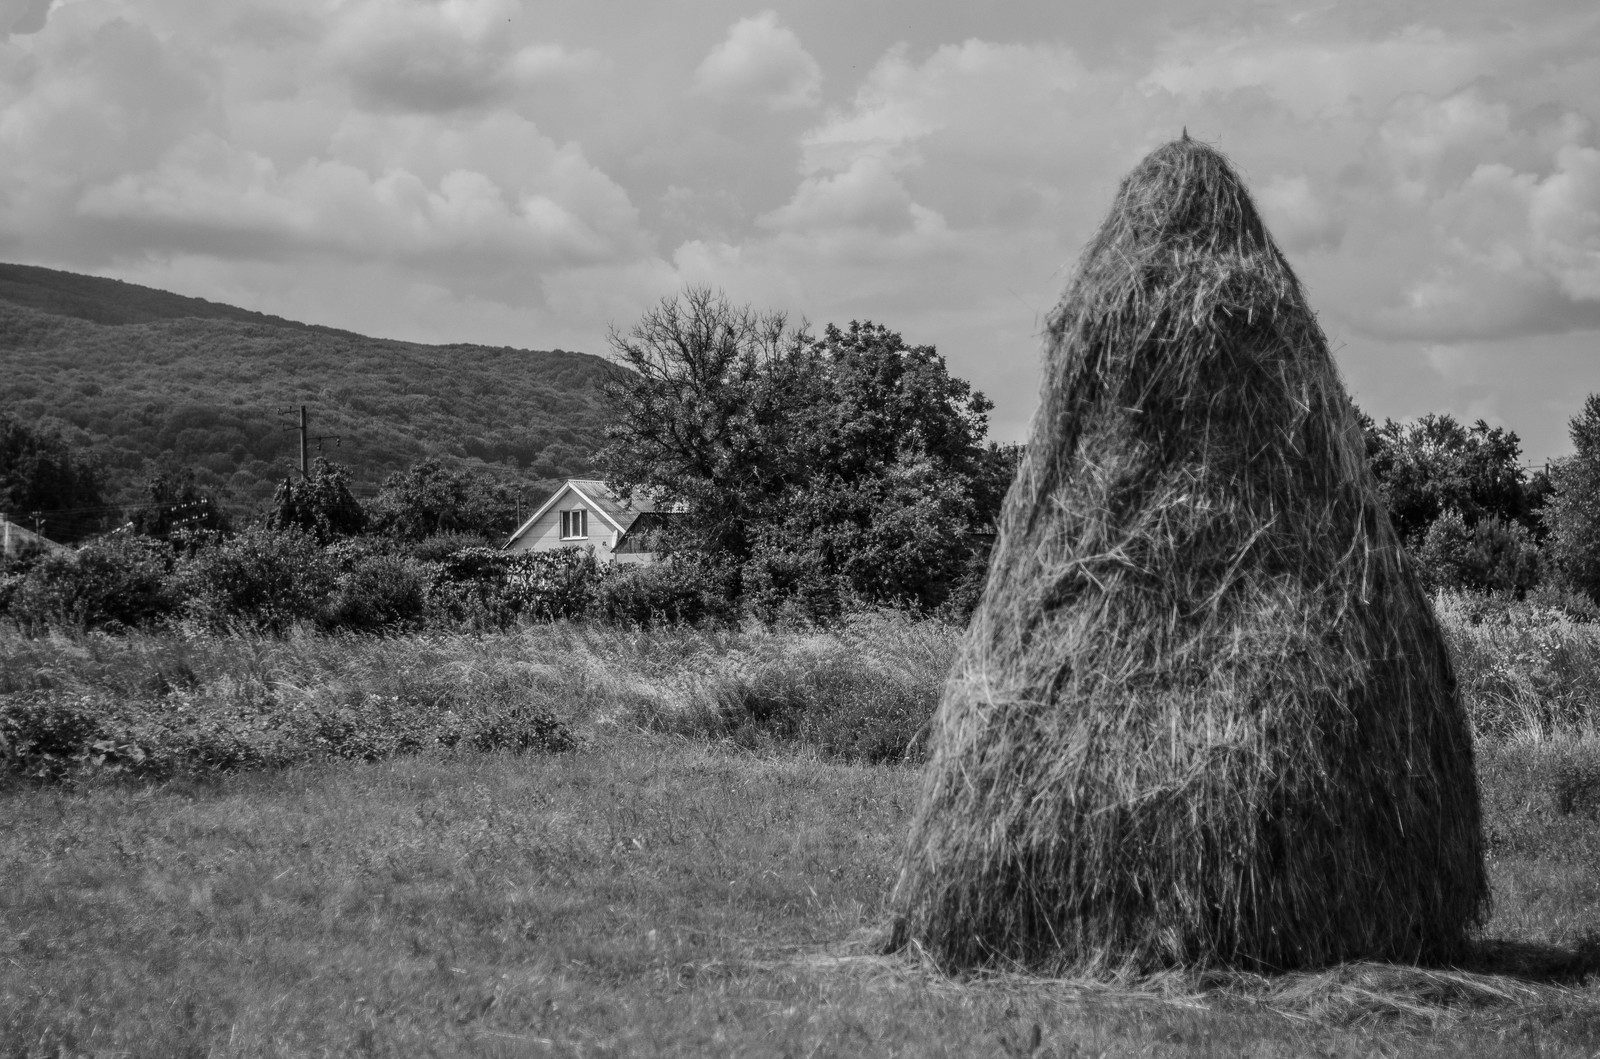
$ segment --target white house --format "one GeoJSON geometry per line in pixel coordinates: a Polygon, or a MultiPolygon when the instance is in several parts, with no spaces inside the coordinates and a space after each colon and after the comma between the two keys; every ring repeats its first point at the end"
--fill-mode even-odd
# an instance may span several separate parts
{"type": "Polygon", "coordinates": [[[659,510],[647,501],[624,502],[603,481],[568,478],[548,500],[513,532],[503,546],[506,551],[550,551],[562,548],[592,546],[597,561],[603,565],[613,562],[650,562],[654,553],[642,550],[647,532],[660,526],[672,512],[659,510]]]}

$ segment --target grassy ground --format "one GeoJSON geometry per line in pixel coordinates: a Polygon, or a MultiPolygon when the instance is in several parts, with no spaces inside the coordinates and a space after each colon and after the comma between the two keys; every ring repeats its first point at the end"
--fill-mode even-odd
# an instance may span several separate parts
{"type": "MultiPolygon", "coordinates": [[[[912,959],[871,954],[917,779],[914,766],[835,760],[861,756],[784,717],[814,706],[850,722],[863,695],[908,702],[937,683],[948,633],[888,621],[842,637],[720,633],[601,639],[579,630],[537,630],[490,639],[240,641],[70,638],[0,644],[0,695],[99,697],[147,708],[181,697],[219,713],[293,707],[353,710],[373,695],[417,697],[462,686],[558,704],[583,744],[573,753],[515,755],[433,747],[371,763],[310,757],[290,767],[153,783],[99,771],[67,784],[16,783],[0,795],[0,1056],[625,1055],[1283,1055],[1594,1056],[1600,1050],[1600,739],[1582,723],[1512,726],[1480,740],[1496,907],[1475,965],[1454,971],[1360,965],[1277,979],[1176,977],[1124,986],[1007,977],[952,982],[912,959]]],[[[1491,687],[1487,662],[1472,694],[1534,704],[1503,630],[1457,623],[1451,633],[1473,650],[1502,650],[1506,679],[1491,687]]],[[[1573,639],[1563,688],[1584,678],[1573,639]]]]}

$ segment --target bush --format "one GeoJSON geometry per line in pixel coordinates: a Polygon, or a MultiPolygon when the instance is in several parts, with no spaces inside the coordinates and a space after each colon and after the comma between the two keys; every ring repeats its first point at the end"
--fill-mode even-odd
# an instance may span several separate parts
{"type": "Polygon", "coordinates": [[[411,627],[420,623],[425,607],[423,575],[417,563],[406,557],[389,553],[382,548],[364,547],[351,541],[329,548],[329,558],[340,570],[335,589],[321,619],[326,627],[362,631],[376,631],[411,627]]]}
{"type": "Polygon", "coordinates": [[[769,625],[798,626],[831,623],[844,613],[849,593],[848,580],[814,553],[789,551],[762,541],[742,570],[743,603],[752,616],[769,625]]]}
{"type": "Polygon", "coordinates": [[[1417,556],[1425,580],[1433,589],[1509,592],[1521,596],[1538,583],[1540,572],[1538,547],[1526,527],[1490,516],[1482,518],[1474,525],[1468,526],[1459,512],[1451,510],[1432,523],[1425,533],[1417,556]]]}
{"type": "Polygon", "coordinates": [[[661,561],[643,564],[616,564],[596,583],[592,615],[605,622],[642,628],[664,625],[732,622],[736,615],[732,574],[728,569],[709,562],[698,562],[678,555],[661,561]]]}
{"type": "Polygon", "coordinates": [[[90,629],[115,629],[154,624],[174,615],[179,601],[169,581],[173,553],[165,544],[143,537],[124,534],[98,540],[72,553],[56,553],[40,559],[19,579],[13,579],[3,594],[7,612],[18,624],[36,631],[48,627],[74,627],[90,629]]]}
{"type": "Polygon", "coordinates": [[[732,737],[744,743],[756,736],[810,745],[829,758],[876,763],[888,761],[921,760],[927,724],[938,701],[927,689],[896,679],[847,652],[830,650],[768,663],[755,668],[746,679],[729,682],[721,690],[722,703],[733,726],[732,737]]]}
{"type": "Polygon", "coordinates": [[[313,537],[300,531],[254,528],[181,561],[177,576],[188,616],[214,628],[238,628],[279,633],[298,621],[319,619],[337,585],[335,566],[313,537]]]}
{"type": "Polygon", "coordinates": [[[470,547],[451,552],[433,566],[425,588],[426,605],[431,621],[475,627],[504,627],[518,620],[549,621],[579,619],[591,608],[602,575],[591,551],[569,548],[548,552],[507,552],[484,547],[470,547]]]}

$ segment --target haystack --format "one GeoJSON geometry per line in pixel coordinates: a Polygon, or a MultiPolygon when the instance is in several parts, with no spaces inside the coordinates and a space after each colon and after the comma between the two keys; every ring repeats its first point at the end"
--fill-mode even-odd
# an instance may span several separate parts
{"type": "Polygon", "coordinates": [[[987,584],[935,719],[930,760],[893,900],[896,944],[914,943],[950,969],[999,966],[1062,973],[1137,971],[1176,966],[1302,967],[1355,959],[1448,959],[1487,908],[1479,804],[1470,737],[1440,630],[1368,471],[1358,420],[1297,278],[1266,230],[1239,178],[1217,151],[1186,138],[1157,149],[1128,176],[1047,329],[1044,391],[1025,458],[1006,502],[987,584]]]}

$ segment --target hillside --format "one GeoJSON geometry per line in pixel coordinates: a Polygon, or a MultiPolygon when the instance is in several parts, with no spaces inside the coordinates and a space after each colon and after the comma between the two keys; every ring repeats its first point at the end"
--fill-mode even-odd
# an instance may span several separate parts
{"type": "Polygon", "coordinates": [[[117,281],[27,266],[0,265],[0,357],[5,367],[0,409],[30,423],[55,425],[75,444],[93,449],[105,463],[113,495],[134,500],[147,473],[155,467],[193,468],[202,485],[223,492],[233,508],[247,509],[270,496],[275,484],[298,463],[297,437],[284,410],[307,406],[312,434],[341,436],[324,453],[349,468],[356,492],[371,494],[386,475],[426,457],[494,473],[537,497],[558,478],[586,473],[603,438],[598,387],[612,367],[589,354],[463,345],[437,346],[370,338],[117,281]]]}

